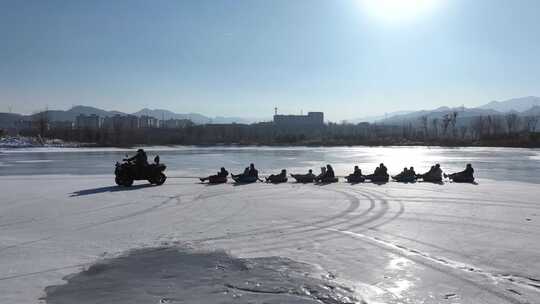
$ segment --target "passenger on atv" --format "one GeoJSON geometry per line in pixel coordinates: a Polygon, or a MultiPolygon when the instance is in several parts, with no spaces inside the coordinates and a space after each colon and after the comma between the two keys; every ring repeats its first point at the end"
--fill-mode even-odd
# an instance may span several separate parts
{"type": "Polygon", "coordinates": [[[282,169],[280,173],[275,175],[273,174],[267,177],[266,178],[266,182],[269,183],[275,183],[273,184],[282,183],[288,182],[286,169],[282,169]]]}
{"type": "Polygon", "coordinates": [[[371,182],[388,182],[389,178],[389,175],[388,175],[386,166],[382,163],[374,170],[374,173],[370,175],[365,176],[365,179],[371,180],[371,182]]]}
{"type": "Polygon", "coordinates": [[[210,184],[225,183],[227,182],[227,177],[229,174],[229,172],[223,167],[222,166],[220,170],[216,175],[212,175],[204,178],[200,178],[200,181],[203,182],[208,181],[210,184]]]}
{"type": "Polygon", "coordinates": [[[311,183],[315,180],[316,176],[313,173],[311,169],[310,168],[307,174],[291,174],[291,177],[295,178],[297,182],[302,183],[311,183]]]}
{"type": "Polygon", "coordinates": [[[260,180],[258,176],[258,170],[256,170],[253,163],[251,163],[249,168],[246,168],[242,174],[238,174],[238,175],[231,174],[231,176],[235,182],[240,183],[252,183],[258,181],[256,180],[260,180]]]}
{"type": "Polygon", "coordinates": [[[321,175],[319,175],[316,179],[317,182],[322,183],[333,183],[338,181],[338,180],[335,176],[334,170],[333,169],[331,165],[327,164],[325,170],[321,170],[321,175]]]}
{"type": "Polygon", "coordinates": [[[160,164],[158,155],[155,159],[155,163],[149,165],[147,161],[147,155],[143,149],[139,149],[136,155],[130,158],[123,159],[123,163],[116,163],[115,174],[115,181],[117,185],[126,186],[131,186],[135,180],[147,180],[152,184],[161,185],[165,182],[166,178],[165,174],[163,172],[166,168],[165,164],[160,164]]]}
{"type": "Polygon", "coordinates": [[[442,171],[440,167],[440,164],[436,164],[436,165],[431,167],[429,171],[423,174],[419,174],[415,176],[417,176],[417,178],[421,178],[426,182],[441,183],[442,181],[442,171]]]}
{"type": "Polygon", "coordinates": [[[345,177],[349,183],[354,183],[363,182],[365,181],[365,177],[362,174],[361,168],[360,170],[358,166],[355,166],[354,169],[353,173],[348,175],[349,176],[345,177]]]}
{"type": "Polygon", "coordinates": [[[446,177],[452,180],[457,183],[474,183],[475,178],[474,177],[474,170],[471,164],[467,164],[465,170],[457,173],[450,174],[448,175],[444,174],[444,177],[446,177]]]}

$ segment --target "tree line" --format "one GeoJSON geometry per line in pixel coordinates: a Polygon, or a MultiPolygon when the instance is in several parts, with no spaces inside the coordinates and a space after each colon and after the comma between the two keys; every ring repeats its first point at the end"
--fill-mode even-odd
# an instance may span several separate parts
{"type": "Polygon", "coordinates": [[[459,112],[452,112],[440,117],[431,117],[425,116],[395,124],[369,123],[330,123],[315,127],[280,127],[271,122],[251,124],[218,124],[190,125],[173,129],[152,128],[138,129],[115,128],[111,129],[94,129],[48,128],[48,118],[44,115],[38,115],[32,129],[21,131],[22,135],[61,139],[66,141],[88,143],[100,146],[167,145],[214,145],[219,144],[262,145],[420,145],[465,146],[473,145],[531,147],[540,147],[540,134],[538,130],[539,115],[521,116],[514,113],[503,115],[493,115],[469,117],[459,117],[459,112]]]}

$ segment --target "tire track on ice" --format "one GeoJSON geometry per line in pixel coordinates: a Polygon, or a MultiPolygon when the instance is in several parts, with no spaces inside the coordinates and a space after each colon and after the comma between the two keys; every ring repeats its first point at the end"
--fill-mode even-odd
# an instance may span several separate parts
{"type": "MultiPolygon", "coordinates": [[[[230,240],[240,238],[248,238],[254,236],[264,235],[276,233],[285,230],[289,231],[292,230],[295,232],[290,232],[289,234],[295,233],[299,229],[310,230],[314,230],[313,228],[309,228],[316,224],[328,223],[335,220],[341,219],[347,215],[357,210],[360,206],[360,202],[357,198],[353,197],[349,197],[349,205],[346,209],[339,213],[335,215],[328,217],[312,222],[307,223],[303,222],[297,225],[291,226],[282,226],[276,228],[274,224],[271,229],[265,228],[259,228],[242,232],[234,233],[224,236],[208,238],[196,239],[191,241],[206,242],[204,241],[230,240]]],[[[363,214],[371,211],[374,207],[374,202],[370,202],[370,207],[363,214]]],[[[332,191],[327,189],[323,189],[326,191],[332,191]]]]}
{"type": "MultiPolygon", "coordinates": [[[[288,233],[284,233],[280,235],[286,236],[299,234],[303,234],[314,231],[319,233],[317,233],[305,236],[301,236],[293,238],[287,238],[285,243],[281,240],[270,240],[270,242],[263,245],[258,244],[256,250],[248,251],[246,253],[255,253],[270,250],[277,250],[291,248],[291,246],[296,246],[314,243],[312,241],[323,242],[332,238],[333,233],[324,232],[324,228],[337,227],[342,224],[353,223],[345,227],[345,228],[349,229],[362,226],[378,220],[383,217],[389,211],[389,205],[387,200],[377,196],[371,197],[363,192],[355,192],[371,200],[370,201],[370,208],[361,214],[357,215],[350,214],[348,218],[344,218],[339,222],[326,225],[307,224],[305,229],[301,231],[288,233]],[[361,218],[368,214],[375,209],[376,201],[380,201],[381,208],[375,214],[356,223],[351,221],[355,219],[361,218]]],[[[379,225],[383,225],[397,218],[404,210],[402,205],[399,212],[391,218],[384,221],[379,225]]],[[[339,190],[335,190],[334,191],[339,192],[339,190]]]]}

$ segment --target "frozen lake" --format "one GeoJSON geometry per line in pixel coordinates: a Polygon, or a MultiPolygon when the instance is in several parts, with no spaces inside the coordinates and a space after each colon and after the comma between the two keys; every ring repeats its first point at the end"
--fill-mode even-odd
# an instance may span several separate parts
{"type": "Polygon", "coordinates": [[[326,302],[320,295],[334,290],[343,291],[369,303],[539,303],[540,295],[540,150],[526,149],[476,148],[228,148],[148,148],[149,156],[159,153],[171,176],[190,176],[201,172],[212,173],[222,166],[237,172],[253,161],[264,175],[285,167],[291,171],[304,171],[331,163],[342,176],[356,163],[366,172],[382,161],[396,174],[405,164],[425,171],[432,163],[440,162],[445,171],[461,170],[468,161],[477,171],[478,185],[448,183],[441,185],[427,183],[403,184],[391,182],[383,185],[338,183],[324,186],[289,183],[277,185],[264,184],[207,186],[190,179],[170,179],[162,186],[156,187],[140,182],[130,189],[114,187],[112,175],[113,164],[127,152],[115,149],[37,149],[1,151],[0,163],[0,303],[350,303],[346,301],[326,302]],[[152,250],[159,246],[189,248],[205,253],[198,257],[182,252],[152,250]],[[304,264],[320,269],[326,276],[307,280],[304,275],[304,264]],[[128,250],[146,249],[143,254],[123,256],[128,250]],[[104,259],[111,261],[101,267],[93,264],[104,259]],[[56,289],[48,286],[65,284],[67,279],[70,283],[56,289]],[[205,288],[200,288],[194,282],[205,282],[205,288]],[[80,288],[83,299],[74,295],[80,288]],[[217,250],[231,255],[213,254],[217,250]]]}
{"type": "MultiPolygon", "coordinates": [[[[352,169],[353,165],[358,165],[366,173],[370,173],[380,162],[384,162],[393,174],[399,173],[404,166],[414,166],[417,172],[424,172],[434,163],[440,163],[444,171],[453,172],[462,170],[468,162],[472,163],[480,179],[485,178],[497,180],[517,181],[540,183],[540,149],[486,148],[366,147],[309,148],[305,147],[244,147],[240,148],[228,147],[201,148],[197,147],[159,147],[146,149],[151,160],[155,154],[159,154],[163,163],[167,164],[169,175],[180,175],[195,176],[214,173],[223,165],[231,172],[240,172],[253,161],[263,175],[271,174],[285,168],[291,172],[305,172],[310,168],[318,173],[320,167],[328,163],[332,164],[337,175],[347,175],[352,169]]],[[[112,174],[115,162],[122,159],[128,153],[133,155],[134,149],[74,149],[34,148],[28,149],[0,150],[0,175],[45,175],[68,174],[83,175],[112,174]]]]}

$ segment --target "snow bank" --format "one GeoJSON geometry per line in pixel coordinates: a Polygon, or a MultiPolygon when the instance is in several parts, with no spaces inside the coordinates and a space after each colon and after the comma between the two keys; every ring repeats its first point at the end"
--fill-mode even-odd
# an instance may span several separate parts
{"type": "Polygon", "coordinates": [[[48,139],[42,140],[38,138],[32,137],[26,137],[18,136],[16,137],[0,137],[0,149],[12,149],[35,148],[64,148],[68,147],[72,148],[79,147],[81,144],[65,142],[59,139],[48,139]]]}

